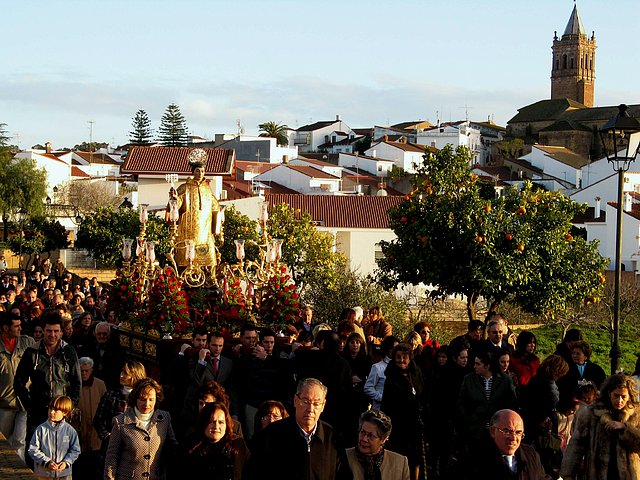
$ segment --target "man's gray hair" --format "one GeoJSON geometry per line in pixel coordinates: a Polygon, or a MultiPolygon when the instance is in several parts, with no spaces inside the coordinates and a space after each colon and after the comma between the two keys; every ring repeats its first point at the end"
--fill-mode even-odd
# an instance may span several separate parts
{"type": "Polygon", "coordinates": [[[363,319],[364,311],[362,307],[360,306],[356,306],[352,308],[355,312],[356,316],[356,320],[361,320],[363,319]]]}
{"type": "Polygon", "coordinates": [[[106,327],[109,333],[110,333],[111,329],[111,324],[105,321],[102,321],[98,323],[97,324],[94,331],[101,327],[106,327]]]}
{"type": "Polygon", "coordinates": [[[328,388],[320,381],[314,378],[306,378],[299,381],[297,386],[296,393],[297,397],[301,394],[303,389],[315,387],[320,388],[323,393],[323,396],[326,398],[328,388]]]}
{"type": "Polygon", "coordinates": [[[82,357],[78,359],[78,362],[80,366],[88,366],[91,368],[95,367],[94,366],[94,360],[89,357],[82,357]]]}

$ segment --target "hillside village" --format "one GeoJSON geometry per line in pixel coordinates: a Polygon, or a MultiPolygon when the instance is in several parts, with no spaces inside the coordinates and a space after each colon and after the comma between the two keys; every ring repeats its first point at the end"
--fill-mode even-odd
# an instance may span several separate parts
{"type": "MultiPolygon", "coordinates": [[[[68,183],[104,183],[112,194],[121,196],[133,208],[146,203],[152,211],[165,209],[169,186],[166,175],[176,173],[180,182],[191,175],[186,159],[192,148],[205,148],[208,156],[206,175],[216,196],[223,204],[234,205],[242,212],[255,217],[258,200],[265,199],[271,204],[286,203],[311,213],[318,229],[331,233],[335,239],[335,248],[349,257],[351,267],[364,274],[373,273],[381,252],[379,241],[393,239],[386,211],[403,200],[409,189],[406,174],[414,173],[425,152],[449,145],[467,147],[474,155],[470,166],[475,174],[494,185],[497,197],[508,187],[529,180],[548,190],[562,192],[578,202],[589,204],[587,214],[575,219],[575,225],[584,229],[588,240],[600,239],[600,253],[609,258],[614,258],[615,216],[617,208],[625,209],[622,264],[626,270],[637,271],[640,252],[640,170],[634,166],[624,175],[624,205],[616,204],[617,179],[602,151],[597,131],[618,112],[616,106],[594,107],[595,35],[587,36],[575,4],[563,34],[554,36],[552,47],[551,97],[525,106],[514,106],[514,115],[505,126],[496,125],[491,118],[431,123],[417,119],[391,125],[351,125],[347,116],[336,115],[330,119],[286,130],[286,143],[270,137],[214,133],[211,140],[193,136],[185,147],[171,147],[157,144],[103,148],[93,152],[55,150],[48,144],[42,149],[30,149],[14,153],[15,158],[33,160],[48,173],[49,192],[47,201],[58,220],[70,231],[77,231],[76,214],[58,200],[58,190],[68,183]]],[[[628,112],[633,117],[640,117],[640,105],[630,105],[628,112]]]]}

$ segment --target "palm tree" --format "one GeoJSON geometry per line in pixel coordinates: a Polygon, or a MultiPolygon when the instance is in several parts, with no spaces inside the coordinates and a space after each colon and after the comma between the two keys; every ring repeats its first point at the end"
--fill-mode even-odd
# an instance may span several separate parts
{"type": "Polygon", "coordinates": [[[282,125],[273,121],[269,121],[258,125],[261,132],[259,136],[264,137],[268,137],[275,138],[277,142],[277,145],[285,146],[289,145],[287,133],[288,127],[287,125],[282,125]]]}

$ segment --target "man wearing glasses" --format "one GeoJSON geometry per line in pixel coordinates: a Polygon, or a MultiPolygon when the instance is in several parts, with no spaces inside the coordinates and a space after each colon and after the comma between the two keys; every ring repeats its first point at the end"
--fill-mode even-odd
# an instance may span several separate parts
{"type": "Polygon", "coordinates": [[[476,470],[468,478],[497,480],[506,479],[533,480],[545,480],[545,472],[538,454],[531,445],[521,444],[524,434],[523,421],[519,414],[512,410],[505,409],[495,412],[490,421],[489,433],[493,441],[481,461],[475,463],[472,468],[476,470]]]}
{"type": "Polygon", "coordinates": [[[295,415],[270,424],[254,437],[255,445],[247,470],[249,479],[260,479],[333,480],[336,474],[337,464],[337,452],[334,442],[334,434],[331,426],[319,419],[325,405],[327,389],[318,379],[306,378],[298,383],[297,390],[294,399],[295,415]]]}

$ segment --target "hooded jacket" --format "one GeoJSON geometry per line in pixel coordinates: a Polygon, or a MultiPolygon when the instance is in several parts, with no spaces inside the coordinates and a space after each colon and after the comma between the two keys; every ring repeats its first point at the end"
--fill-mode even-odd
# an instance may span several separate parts
{"type": "Polygon", "coordinates": [[[38,476],[42,477],[63,478],[71,475],[71,465],[80,456],[80,446],[76,430],[63,420],[58,423],[54,423],[47,421],[37,427],[31,440],[28,451],[29,455],[34,461],[34,473],[38,476]],[[59,464],[63,461],[67,463],[67,469],[60,471],[50,470],[46,468],[47,464],[52,461],[59,464]]]}

